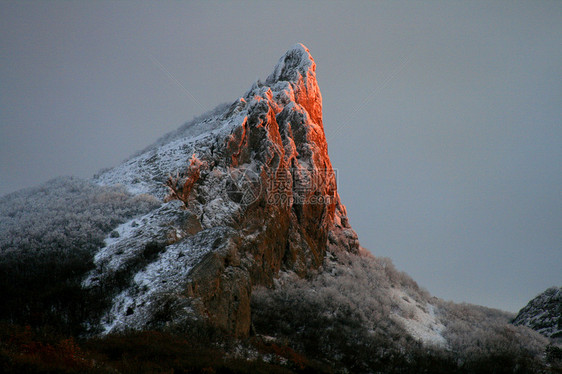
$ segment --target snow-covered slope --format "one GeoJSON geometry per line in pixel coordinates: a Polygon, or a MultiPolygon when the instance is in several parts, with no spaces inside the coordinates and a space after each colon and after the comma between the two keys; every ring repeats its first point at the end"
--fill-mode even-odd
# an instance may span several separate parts
{"type": "Polygon", "coordinates": [[[562,287],[551,287],[531,300],[524,308],[520,310],[513,322],[516,325],[521,325],[529,327],[548,337],[557,338],[562,338],[562,287]]]}

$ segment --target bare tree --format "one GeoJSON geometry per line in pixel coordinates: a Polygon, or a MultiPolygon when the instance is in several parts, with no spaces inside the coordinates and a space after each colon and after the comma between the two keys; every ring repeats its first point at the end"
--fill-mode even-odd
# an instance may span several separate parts
{"type": "Polygon", "coordinates": [[[200,171],[204,163],[193,154],[186,174],[182,175],[178,172],[175,177],[169,175],[166,185],[169,188],[170,192],[164,201],[178,200],[182,201],[186,208],[188,205],[189,197],[194,186],[200,177],[200,171]]]}

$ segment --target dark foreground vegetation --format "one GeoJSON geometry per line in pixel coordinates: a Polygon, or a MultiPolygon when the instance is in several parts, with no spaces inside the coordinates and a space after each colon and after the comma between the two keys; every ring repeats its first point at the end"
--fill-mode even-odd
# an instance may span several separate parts
{"type": "MultiPolygon", "coordinates": [[[[37,328],[16,325],[0,324],[0,373],[195,373],[410,373],[562,373],[560,349],[549,345],[548,364],[542,364],[524,357],[515,357],[508,352],[500,352],[461,363],[451,354],[414,346],[407,350],[391,352],[385,357],[372,357],[372,367],[362,371],[351,363],[349,368],[331,364],[323,357],[311,357],[295,350],[290,346],[256,336],[240,341],[203,327],[192,327],[187,330],[131,332],[84,340],[64,336],[47,327],[37,328]]],[[[378,347],[371,347],[375,353],[378,347]]],[[[357,347],[350,346],[349,351],[357,347]]]]}
{"type": "Polygon", "coordinates": [[[85,340],[79,340],[62,336],[47,328],[33,329],[28,326],[24,327],[4,324],[0,326],[0,373],[161,373],[284,373],[307,372],[329,372],[327,368],[316,366],[287,347],[263,344],[256,340],[246,343],[240,343],[225,337],[220,342],[211,340],[212,334],[199,332],[194,335],[158,331],[132,332],[85,340]],[[287,358],[283,363],[268,362],[258,359],[250,361],[243,357],[236,357],[226,352],[250,343],[254,344],[256,355],[260,354],[264,357],[274,355],[280,360],[287,358]]]}

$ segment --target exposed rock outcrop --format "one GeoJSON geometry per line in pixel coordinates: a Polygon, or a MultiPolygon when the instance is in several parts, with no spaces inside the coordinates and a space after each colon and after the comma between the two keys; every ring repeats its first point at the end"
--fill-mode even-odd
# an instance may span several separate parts
{"type": "MultiPolygon", "coordinates": [[[[111,309],[101,322],[106,332],[126,327],[143,328],[152,324],[170,322],[188,315],[205,317],[215,325],[237,336],[246,336],[250,330],[250,299],[252,288],[257,285],[271,285],[279,271],[284,270],[303,276],[321,266],[327,249],[357,252],[359,248],[357,237],[348,222],[345,209],[337,193],[336,178],[328,154],[322,119],[322,99],[316,78],[316,65],[307,48],[298,43],[282,57],[264,83],[256,82],[247,93],[226,110],[192,126],[207,126],[210,131],[196,136],[179,136],[162,146],[146,152],[99,176],[97,181],[102,184],[123,184],[135,192],[150,193],[160,198],[182,195],[183,206],[172,201],[144,217],[143,226],[160,228],[143,230],[143,241],[162,243],[162,250],[155,260],[130,273],[131,281],[115,298],[111,309]],[[171,300],[176,309],[167,317],[153,318],[163,299],[171,300]],[[189,169],[193,154],[198,158],[197,180],[193,183],[193,170],[189,169]],[[165,185],[171,174],[176,191],[169,195],[165,185]],[[189,195],[177,190],[189,183],[189,195]]],[[[102,249],[96,258],[97,267],[84,282],[86,287],[101,286],[107,277],[108,264],[117,262],[121,268],[130,268],[141,252],[127,244],[139,231],[121,229],[122,235],[102,249]]]]}
{"type": "Polygon", "coordinates": [[[562,287],[551,287],[531,300],[525,307],[520,310],[512,324],[526,326],[531,328],[548,337],[562,339],[562,287]]]}

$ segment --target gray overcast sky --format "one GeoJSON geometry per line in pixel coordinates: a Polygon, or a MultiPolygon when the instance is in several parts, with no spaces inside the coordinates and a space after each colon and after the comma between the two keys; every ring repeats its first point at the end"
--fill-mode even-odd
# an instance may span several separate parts
{"type": "Polygon", "coordinates": [[[99,169],[112,166],[203,111],[241,96],[257,78],[265,78],[282,54],[297,41],[308,46],[317,63],[317,74],[324,101],[324,123],[333,165],[338,169],[340,193],[363,246],[379,256],[386,256],[436,296],[515,311],[548,286],[562,284],[562,1],[435,2],[171,2],[1,1],[0,10],[0,194],[39,184],[57,175],[91,176],[99,169]]]}

